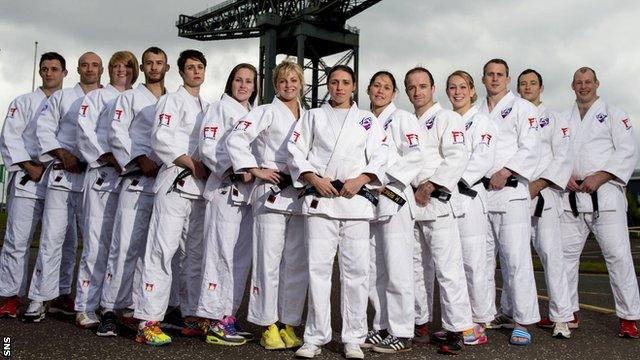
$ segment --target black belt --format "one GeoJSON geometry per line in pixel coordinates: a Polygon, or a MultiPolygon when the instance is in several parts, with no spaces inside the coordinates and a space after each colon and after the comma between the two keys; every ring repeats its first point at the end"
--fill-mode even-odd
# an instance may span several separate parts
{"type": "Polygon", "coordinates": [[[124,173],[118,176],[124,178],[128,177],[131,177],[144,176],[142,169],[137,169],[124,173]]]}
{"type": "Polygon", "coordinates": [[[293,184],[292,179],[290,175],[278,172],[279,176],[283,179],[277,184],[273,185],[270,189],[272,193],[272,195],[276,195],[280,194],[283,190],[287,188],[293,184]]]}
{"type": "MultiPolygon", "coordinates": [[[[375,206],[378,204],[378,200],[374,193],[370,190],[364,186],[357,192],[357,195],[363,196],[375,206]]],[[[298,198],[301,198],[308,195],[314,195],[318,194],[317,189],[313,186],[305,188],[305,190],[300,194],[298,198]]],[[[345,184],[341,180],[337,180],[333,180],[331,184],[339,193],[345,184]]]]}
{"type": "MultiPolygon", "coordinates": [[[[506,182],[505,187],[511,187],[516,188],[518,185],[518,181],[516,177],[512,175],[511,175],[507,178],[506,182]]],[[[490,185],[490,178],[484,177],[475,184],[482,183],[485,188],[485,189],[489,189],[490,185]]]]}
{"type": "MultiPolygon", "coordinates": [[[[88,166],[88,163],[81,161],[77,161],[78,166],[81,172],[84,172],[88,166]]],[[[57,163],[53,165],[53,169],[56,170],[63,170],[67,171],[65,168],[63,163],[57,163]]]]}
{"type": "Polygon", "coordinates": [[[545,201],[543,196],[542,193],[538,193],[538,198],[534,212],[534,217],[536,217],[540,218],[542,215],[544,208],[545,201]]]}
{"type": "Polygon", "coordinates": [[[243,182],[243,174],[239,174],[233,173],[230,176],[229,174],[229,179],[232,183],[243,182]]]}
{"type": "Polygon", "coordinates": [[[385,187],[381,192],[381,194],[389,199],[393,202],[400,206],[403,206],[406,202],[406,200],[399,194],[387,187],[385,187]]]}
{"type": "MultiPolygon", "coordinates": [[[[570,190],[569,195],[569,202],[571,210],[574,216],[578,218],[579,214],[577,207],[577,199],[576,192],[570,190]]],[[[597,217],[599,216],[599,211],[598,202],[597,191],[590,194],[591,198],[594,216],[597,217]]],[[[581,185],[583,182],[583,180],[576,180],[576,185],[581,185]]]]}
{"type": "MultiPolygon", "coordinates": [[[[448,202],[451,198],[451,193],[449,193],[440,189],[441,188],[436,188],[430,195],[431,198],[435,198],[443,202],[448,202]]],[[[414,187],[413,189],[414,193],[418,190],[414,187]]]]}
{"type": "Polygon", "coordinates": [[[182,186],[184,183],[184,179],[188,178],[187,177],[192,175],[192,173],[190,169],[183,169],[176,177],[172,184],[166,193],[167,195],[176,189],[178,185],[182,186]]]}
{"type": "Polygon", "coordinates": [[[464,182],[460,181],[457,185],[458,186],[458,190],[460,194],[471,197],[472,199],[476,197],[478,192],[474,190],[467,186],[464,182]]]}

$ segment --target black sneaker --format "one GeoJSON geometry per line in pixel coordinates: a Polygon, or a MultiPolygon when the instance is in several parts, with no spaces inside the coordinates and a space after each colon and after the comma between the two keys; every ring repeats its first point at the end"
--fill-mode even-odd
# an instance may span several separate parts
{"type": "Polygon", "coordinates": [[[411,350],[412,344],[411,339],[409,338],[396,337],[392,335],[388,335],[387,337],[378,344],[373,347],[373,351],[380,353],[394,353],[411,350]]]}
{"type": "Polygon", "coordinates": [[[367,334],[365,341],[360,345],[361,347],[366,349],[371,348],[378,344],[382,342],[385,337],[387,337],[388,333],[387,330],[370,330],[367,334]]]}
{"type": "Polygon", "coordinates": [[[460,332],[453,332],[447,331],[446,336],[446,340],[440,344],[439,348],[438,353],[448,355],[457,355],[461,353],[463,345],[463,338],[460,332]]]}
{"type": "Polygon", "coordinates": [[[117,318],[116,314],[112,311],[106,311],[102,316],[98,327],[96,333],[96,335],[103,337],[112,337],[117,336],[117,318]]]}

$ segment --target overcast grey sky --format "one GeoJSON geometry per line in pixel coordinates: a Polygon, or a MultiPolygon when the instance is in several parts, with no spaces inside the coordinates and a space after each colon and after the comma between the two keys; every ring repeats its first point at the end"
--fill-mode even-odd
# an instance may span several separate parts
{"type": "MultiPolygon", "coordinates": [[[[457,69],[468,70],[479,83],[482,64],[492,57],[501,57],[509,62],[513,76],[512,89],[519,71],[530,67],[542,72],[545,85],[543,99],[551,109],[562,110],[570,106],[574,97],[569,85],[574,70],[585,64],[596,69],[601,83],[599,95],[629,112],[639,135],[640,100],[633,90],[640,77],[640,31],[636,23],[640,17],[640,2],[636,0],[603,1],[591,0],[550,0],[528,1],[496,0],[473,1],[455,0],[384,0],[350,20],[348,24],[360,27],[360,105],[367,108],[368,102],[363,90],[371,74],[380,69],[392,70],[400,82],[405,71],[416,65],[427,66],[435,76],[437,98],[448,107],[443,84],[448,74],[457,69]]],[[[211,101],[220,97],[229,70],[238,62],[258,63],[258,39],[201,42],[179,38],[174,24],[180,13],[193,14],[221,1],[194,0],[173,2],[127,1],[122,0],[102,1],[41,0],[19,1],[1,0],[0,28],[0,108],[6,109],[12,98],[31,89],[34,41],[39,41],[39,52],[58,51],[67,58],[69,72],[64,86],[73,86],[78,80],[75,65],[79,54],[89,50],[97,52],[105,63],[114,51],[126,49],[138,55],[149,45],[158,45],[166,50],[173,66],[180,50],[187,48],[201,49],[208,57],[207,77],[203,90],[204,96],[211,101]]],[[[175,65],[167,76],[167,88],[173,91],[180,83],[175,65]]],[[[405,108],[409,105],[404,93],[399,93],[398,103],[405,108]]],[[[109,82],[105,73],[103,83],[109,82]]]]}

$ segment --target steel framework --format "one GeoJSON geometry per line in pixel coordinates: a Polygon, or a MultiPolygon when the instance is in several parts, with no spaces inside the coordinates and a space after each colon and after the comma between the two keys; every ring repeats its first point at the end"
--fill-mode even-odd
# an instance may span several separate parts
{"type": "Polygon", "coordinates": [[[193,15],[180,15],[176,24],[179,36],[203,41],[260,37],[259,61],[260,85],[260,103],[269,102],[274,95],[272,83],[272,72],[278,54],[296,57],[298,63],[305,71],[305,78],[311,79],[311,84],[304,90],[303,101],[309,106],[316,107],[327,99],[326,91],[321,100],[319,91],[326,83],[326,74],[329,68],[338,64],[352,64],[354,71],[358,74],[359,30],[346,24],[347,20],[382,0],[229,0],[193,15]],[[327,57],[342,54],[333,65],[328,65],[327,57]]]}

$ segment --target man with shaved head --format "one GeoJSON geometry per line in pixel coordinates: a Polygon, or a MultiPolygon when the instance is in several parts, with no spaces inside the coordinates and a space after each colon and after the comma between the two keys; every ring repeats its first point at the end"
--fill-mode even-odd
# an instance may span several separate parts
{"type": "MultiPolygon", "coordinates": [[[[76,136],[78,115],[83,111],[81,106],[85,94],[100,87],[100,80],[103,70],[101,57],[92,52],[88,52],[79,57],[77,70],[80,76],[80,81],[74,88],[67,88],[57,91],[49,98],[46,109],[37,120],[36,137],[39,148],[39,160],[44,163],[53,162],[47,175],[47,191],[45,197],[40,246],[28,296],[31,302],[23,316],[24,322],[40,322],[45,316],[44,302],[54,299],[60,295],[59,288],[61,277],[61,259],[63,251],[75,251],[75,243],[63,246],[68,227],[75,229],[77,219],[82,219],[81,210],[84,173],[87,164],[82,162],[76,136]]],[[[70,281],[69,288],[66,294],[70,294],[70,281]]],[[[62,269],[68,268],[63,264],[62,269]]]]}
{"type": "Polygon", "coordinates": [[[614,296],[616,312],[620,323],[618,336],[640,338],[636,323],[640,318],[640,296],[631,253],[626,212],[625,187],[638,163],[639,155],[638,143],[628,114],[597,96],[599,84],[595,71],[588,67],[582,67],[574,73],[572,85],[577,100],[565,114],[572,132],[573,170],[563,197],[564,211],[561,218],[562,240],[568,275],[569,291],[574,312],[579,310],[578,291],[578,270],[581,253],[588,235],[593,232],[604,255],[614,296]]]}

